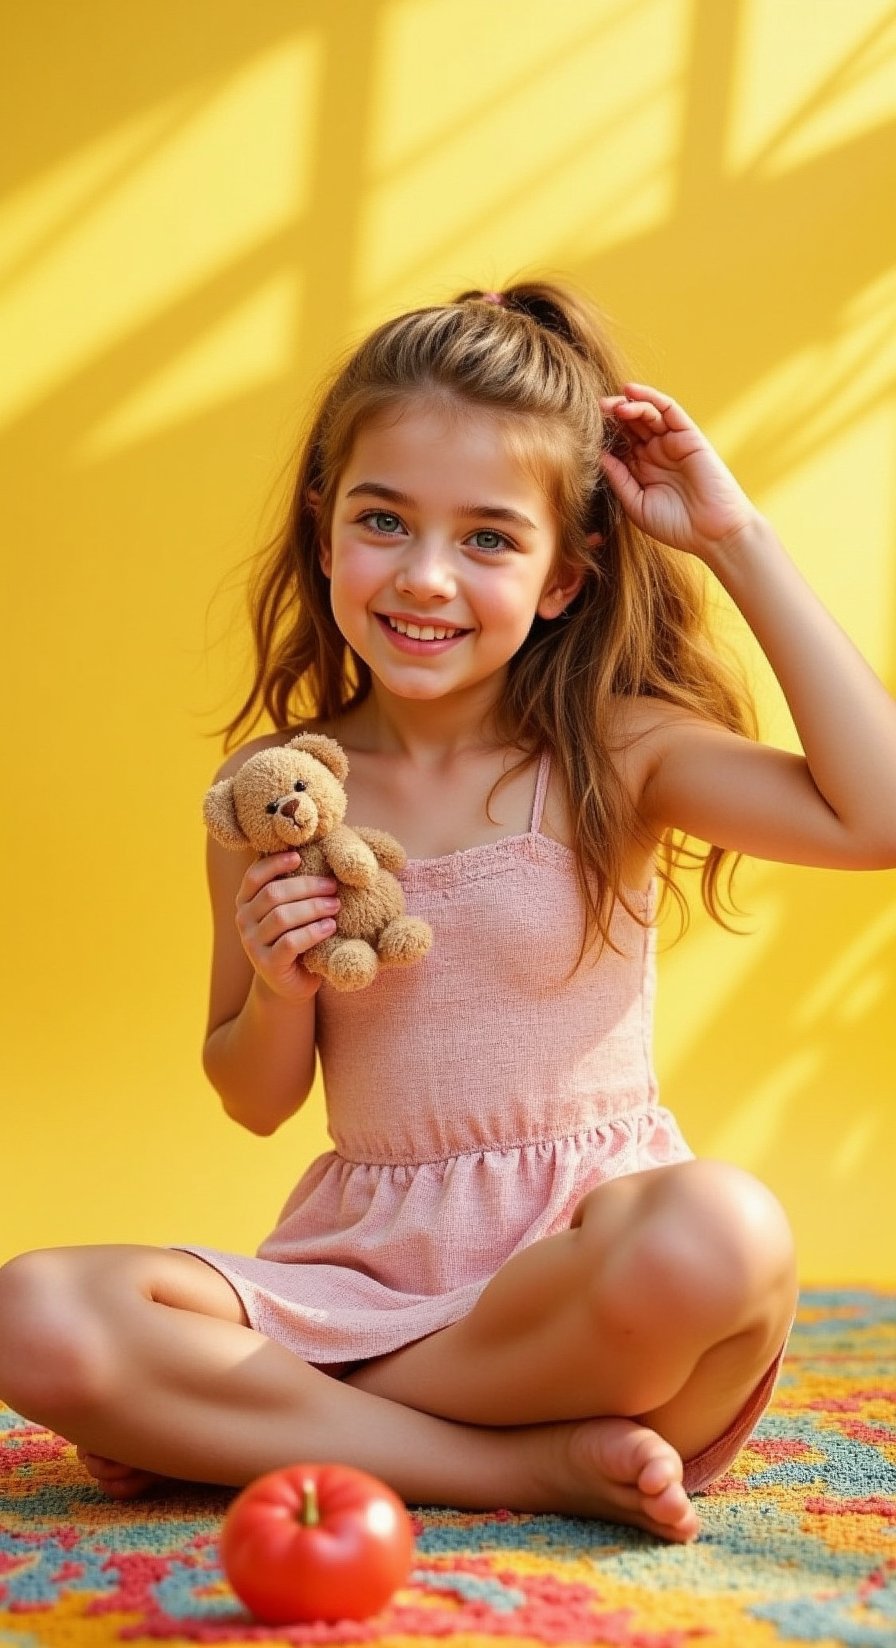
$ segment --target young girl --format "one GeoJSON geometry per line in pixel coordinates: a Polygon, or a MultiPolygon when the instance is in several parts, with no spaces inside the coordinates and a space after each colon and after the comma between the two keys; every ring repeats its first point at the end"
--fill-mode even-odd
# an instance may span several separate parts
{"type": "Polygon", "coordinates": [[[215,936],[205,1068],[231,1118],[259,1135],[271,1134],[305,1103],[320,1052],[334,1149],[308,1168],[255,1259],[198,1248],[103,1247],[24,1254],[0,1275],[0,1394],[23,1414],[73,1439],[88,1470],[114,1496],[139,1492],[157,1475],[236,1485],[301,1458],[350,1462],[383,1478],[410,1502],[571,1513],[631,1524],[678,1542],[695,1538],[699,1520],[689,1497],[727,1467],[770,1401],[798,1290],[790,1227],[771,1191],[733,1165],[695,1159],[658,1095],[650,1048],[657,878],[674,891],[675,831],[707,843],[702,887],[713,917],[724,853],[851,870],[896,865],[896,707],[692,421],[667,394],[627,380],[587,299],[560,285],[520,284],[404,315],[376,330],[332,381],[303,450],[290,517],[256,593],[257,675],[232,734],[266,710],[279,730],[244,746],[220,771],[230,775],[251,750],[288,740],[299,724],[333,735],[350,758],[348,822],[390,830],[407,848],[406,901],[434,930],[430,956],[351,995],[318,986],[301,957],[335,926],[336,883],[299,874],[289,852],[257,860],[208,847],[215,936]],[[708,644],[699,560],[721,581],[764,648],[792,711],[806,757],[759,745],[748,696],[708,644]]]}

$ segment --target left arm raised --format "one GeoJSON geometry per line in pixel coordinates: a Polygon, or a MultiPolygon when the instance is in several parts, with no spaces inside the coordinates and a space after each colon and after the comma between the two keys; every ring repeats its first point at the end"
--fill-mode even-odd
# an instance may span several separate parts
{"type": "MultiPolygon", "coordinates": [[[[731,596],[762,647],[785,695],[805,756],[801,756],[753,742],[668,704],[649,701],[649,766],[640,806],[655,832],[672,827],[719,846],[761,858],[832,868],[875,869],[896,867],[896,701],[805,580],[766,519],[756,511],[708,443],[677,404],[653,389],[633,385],[619,420],[631,424],[632,450],[626,464],[606,462],[607,475],[630,515],[654,535],[703,559],[731,596]]],[[[606,409],[618,413],[617,397],[606,409]]]]}

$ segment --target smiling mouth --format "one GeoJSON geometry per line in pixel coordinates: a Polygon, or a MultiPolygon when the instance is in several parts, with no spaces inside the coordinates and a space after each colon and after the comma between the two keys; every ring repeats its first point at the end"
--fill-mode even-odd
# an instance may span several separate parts
{"type": "Polygon", "coordinates": [[[425,642],[449,640],[467,633],[469,631],[454,626],[436,625],[419,625],[383,615],[377,615],[394,632],[410,639],[425,642]]]}

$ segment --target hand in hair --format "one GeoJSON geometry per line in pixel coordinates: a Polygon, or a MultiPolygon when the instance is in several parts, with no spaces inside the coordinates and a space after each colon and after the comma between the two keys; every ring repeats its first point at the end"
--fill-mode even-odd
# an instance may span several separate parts
{"type": "Polygon", "coordinates": [[[709,563],[720,550],[730,548],[740,534],[756,521],[758,512],[702,432],[673,399],[648,385],[627,383],[623,394],[600,399],[602,411],[626,432],[627,451],[601,454],[601,463],[609,483],[630,519],[650,536],[673,547],[690,552],[709,563]]]}

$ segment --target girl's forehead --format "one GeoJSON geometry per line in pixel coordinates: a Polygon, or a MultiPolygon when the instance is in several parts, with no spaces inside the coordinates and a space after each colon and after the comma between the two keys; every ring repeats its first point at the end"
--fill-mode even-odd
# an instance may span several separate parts
{"type": "Polygon", "coordinates": [[[521,420],[482,408],[412,403],[397,413],[394,409],[375,415],[359,429],[341,476],[340,490],[346,491],[364,481],[377,481],[422,500],[463,497],[466,502],[507,503],[524,499],[544,514],[548,503],[524,456],[526,444],[521,420]]]}

